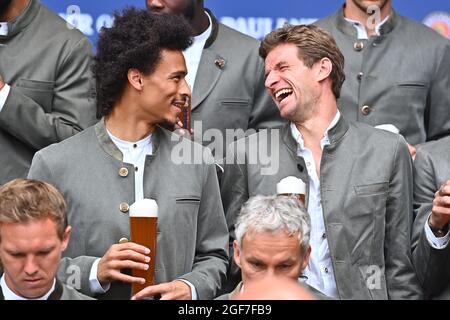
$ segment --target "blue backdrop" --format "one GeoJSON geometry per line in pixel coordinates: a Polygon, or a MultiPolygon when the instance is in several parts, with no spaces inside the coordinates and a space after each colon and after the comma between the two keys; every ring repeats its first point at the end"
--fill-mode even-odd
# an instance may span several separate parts
{"type": "MultiPolygon", "coordinates": [[[[240,31],[260,39],[267,33],[287,21],[293,24],[310,23],[317,19],[328,15],[336,11],[342,4],[344,0],[281,0],[273,1],[249,0],[205,0],[205,5],[213,11],[220,21],[240,31]]],[[[112,1],[100,0],[41,0],[48,6],[78,28],[91,39],[94,44],[101,26],[112,24],[111,13],[115,10],[123,8],[128,5],[133,5],[139,7],[145,7],[145,0],[116,0],[112,1]]],[[[423,23],[437,30],[450,40],[450,0],[393,0],[394,8],[401,14],[423,23]]]]}

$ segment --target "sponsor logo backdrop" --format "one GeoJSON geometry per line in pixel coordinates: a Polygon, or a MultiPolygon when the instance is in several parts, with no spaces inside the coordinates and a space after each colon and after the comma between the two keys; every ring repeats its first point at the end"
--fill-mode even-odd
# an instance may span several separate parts
{"type": "MultiPolygon", "coordinates": [[[[342,4],[344,0],[279,0],[270,2],[258,0],[205,0],[205,5],[213,11],[220,21],[255,38],[261,38],[273,29],[283,25],[286,21],[293,24],[309,23],[335,12],[342,4]]],[[[96,1],[88,0],[42,0],[42,2],[74,25],[90,38],[95,45],[98,33],[102,26],[109,26],[112,22],[112,12],[130,5],[141,7],[145,7],[145,0],[116,0],[112,1],[100,0],[96,1]]],[[[450,40],[450,0],[393,0],[394,7],[400,14],[424,23],[438,31],[450,40]]]]}

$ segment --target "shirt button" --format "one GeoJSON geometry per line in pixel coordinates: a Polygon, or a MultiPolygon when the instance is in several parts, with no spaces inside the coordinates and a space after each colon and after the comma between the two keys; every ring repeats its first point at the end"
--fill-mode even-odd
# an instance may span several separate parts
{"type": "Polygon", "coordinates": [[[358,41],[354,43],[354,50],[357,51],[361,51],[364,47],[364,43],[362,41],[358,41]]]}
{"type": "Polygon", "coordinates": [[[360,80],[361,80],[364,74],[363,72],[359,72],[357,75],[357,79],[360,80]]]}
{"type": "Polygon", "coordinates": [[[322,239],[326,239],[326,233],[323,233],[322,235],[322,239]]]}
{"type": "Polygon", "coordinates": [[[138,167],[135,167],[135,171],[138,172],[138,167]]]}
{"type": "Polygon", "coordinates": [[[120,203],[119,208],[119,210],[123,213],[128,213],[130,208],[128,204],[124,202],[122,203],[120,203]]]}
{"type": "Polygon", "coordinates": [[[328,273],[329,272],[328,268],[326,268],[324,269],[325,273],[328,273]]]}
{"type": "Polygon", "coordinates": [[[361,112],[364,116],[368,116],[373,110],[370,106],[366,105],[365,105],[361,108],[361,112]]]}
{"type": "Polygon", "coordinates": [[[125,167],[123,167],[119,169],[119,176],[123,177],[123,178],[127,177],[129,173],[127,168],[125,167]]]}
{"type": "Polygon", "coordinates": [[[137,148],[137,144],[133,144],[133,148],[137,148]]]}

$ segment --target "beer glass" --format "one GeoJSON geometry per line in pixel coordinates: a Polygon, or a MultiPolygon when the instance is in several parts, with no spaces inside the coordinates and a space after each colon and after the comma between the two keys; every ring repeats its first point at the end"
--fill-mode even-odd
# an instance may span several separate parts
{"type": "Polygon", "coordinates": [[[277,185],[277,195],[292,195],[298,198],[304,205],[306,204],[305,200],[306,194],[306,185],[302,180],[298,178],[293,176],[289,176],[281,180],[280,181],[277,185]]]}
{"type": "Polygon", "coordinates": [[[151,199],[143,199],[130,206],[129,217],[130,215],[130,229],[131,241],[144,246],[150,249],[150,255],[149,270],[141,270],[133,269],[131,274],[135,277],[140,277],[145,279],[145,284],[133,284],[132,289],[133,295],[148,286],[154,285],[156,248],[157,240],[157,230],[158,208],[156,201],[151,199]]]}

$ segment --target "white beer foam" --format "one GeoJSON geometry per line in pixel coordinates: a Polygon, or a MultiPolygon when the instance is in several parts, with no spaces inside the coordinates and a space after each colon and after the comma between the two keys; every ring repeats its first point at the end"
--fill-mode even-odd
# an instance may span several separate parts
{"type": "Polygon", "coordinates": [[[155,200],[151,199],[143,199],[134,203],[130,206],[129,215],[131,217],[157,218],[158,216],[158,206],[155,200]]]}
{"type": "Polygon", "coordinates": [[[276,187],[277,189],[277,194],[306,194],[306,185],[302,180],[298,178],[293,176],[290,176],[280,180],[276,187]]]}

